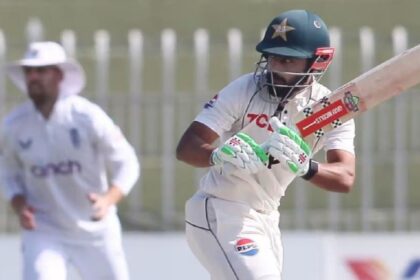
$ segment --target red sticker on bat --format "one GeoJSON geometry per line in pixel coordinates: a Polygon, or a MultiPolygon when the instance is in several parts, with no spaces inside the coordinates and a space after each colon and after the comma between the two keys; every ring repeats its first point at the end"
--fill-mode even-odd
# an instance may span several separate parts
{"type": "Polygon", "coordinates": [[[296,124],[296,128],[297,127],[302,137],[305,137],[320,129],[329,124],[348,113],[348,110],[341,100],[339,100],[332,103],[326,107],[311,115],[296,124]]]}

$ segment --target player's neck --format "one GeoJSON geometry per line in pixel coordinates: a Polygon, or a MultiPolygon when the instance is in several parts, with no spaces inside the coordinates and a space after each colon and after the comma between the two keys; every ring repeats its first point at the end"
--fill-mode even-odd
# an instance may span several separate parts
{"type": "Polygon", "coordinates": [[[34,104],[36,108],[42,115],[45,119],[49,119],[50,116],[53,111],[57,98],[51,98],[44,100],[41,102],[34,102],[34,104]]]}

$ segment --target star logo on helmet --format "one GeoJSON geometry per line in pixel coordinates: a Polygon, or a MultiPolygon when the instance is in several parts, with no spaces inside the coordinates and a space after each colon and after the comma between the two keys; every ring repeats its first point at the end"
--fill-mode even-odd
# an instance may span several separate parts
{"type": "Polygon", "coordinates": [[[294,30],[295,30],[295,28],[287,25],[287,18],[284,18],[280,24],[273,24],[272,27],[274,28],[274,32],[272,36],[272,39],[279,37],[280,37],[285,41],[287,41],[287,32],[294,30]]]}

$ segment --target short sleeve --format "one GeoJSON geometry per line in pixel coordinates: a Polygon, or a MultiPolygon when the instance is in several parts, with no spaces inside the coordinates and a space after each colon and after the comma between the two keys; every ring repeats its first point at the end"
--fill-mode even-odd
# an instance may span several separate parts
{"type": "Polygon", "coordinates": [[[241,116],[244,110],[244,104],[246,104],[248,97],[247,93],[248,91],[249,75],[245,75],[230,83],[224,88],[208,102],[204,106],[203,110],[199,113],[195,119],[195,121],[205,124],[220,136],[225,132],[231,130],[233,125],[241,116]]]}
{"type": "Polygon", "coordinates": [[[355,134],[355,125],[354,120],[349,120],[339,127],[326,133],[326,137],[324,145],[324,150],[326,151],[335,149],[344,150],[349,152],[355,154],[354,142],[355,134]]]}

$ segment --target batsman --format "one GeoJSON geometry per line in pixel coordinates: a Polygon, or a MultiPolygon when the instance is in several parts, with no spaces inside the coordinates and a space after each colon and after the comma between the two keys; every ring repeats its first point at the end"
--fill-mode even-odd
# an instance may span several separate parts
{"type": "Polygon", "coordinates": [[[318,83],[332,61],[334,50],[330,45],[329,34],[325,23],[317,14],[304,10],[289,10],[275,17],[267,26],[264,37],[256,47],[261,56],[254,72],[242,76],[228,84],[207,104],[183,134],[177,146],[176,155],[179,160],[195,167],[210,168],[201,180],[198,190],[186,203],[186,237],[191,250],[210,274],[212,279],[253,279],[276,280],[281,279],[283,258],[283,251],[279,226],[280,217],[279,206],[289,184],[297,177],[310,181],[313,186],[328,191],[346,193],[352,189],[355,178],[355,160],[354,145],[355,127],[352,119],[310,143],[305,142],[293,129],[295,118],[302,109],[329,94],[330,90],[318,83]],[[321,149],[325,150],[325,162],[318,162],[312,159],[313,155],[321,149]]]}

